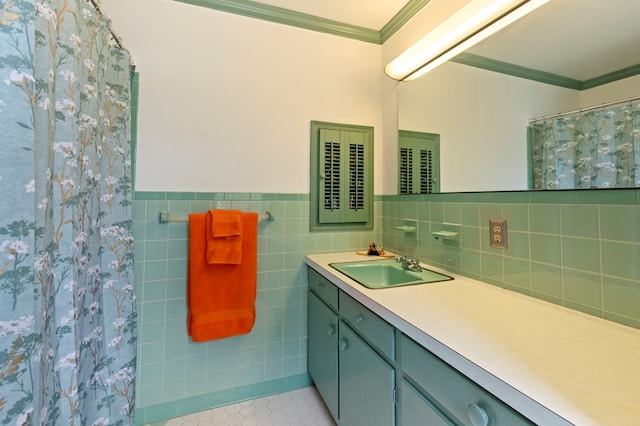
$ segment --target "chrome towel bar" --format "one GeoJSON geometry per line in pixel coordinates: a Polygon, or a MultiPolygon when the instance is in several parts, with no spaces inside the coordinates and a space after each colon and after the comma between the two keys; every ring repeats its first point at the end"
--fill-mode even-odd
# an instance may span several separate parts
{"type": "MultiPolygon", "coordinates": [[[[189,219],[188,216],[176,216],[170,215],[170,213],[166,211],[161,211],[159,217],[159,223],[180,222],[188,222],[189,219]]],[[[275,219],[273,215],[268,211],[265,212],[267,213],[258,215],[258,219],[271,222],[275,219]]]]}

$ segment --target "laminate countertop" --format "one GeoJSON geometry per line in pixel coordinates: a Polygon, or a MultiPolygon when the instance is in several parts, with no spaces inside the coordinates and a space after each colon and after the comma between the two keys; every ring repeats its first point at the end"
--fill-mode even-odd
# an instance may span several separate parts
{"type": "Polygon", "coordinates": [[[452,276],[455,280],[442,282],[384,289],[368,289],[332,268],[330,263],[363,260],[378,261],[376,257],[359,256],[353,253],[306,255],[306,263],[342,290],[471,379],[537,424],[542,425],[612,425],[621,426],[640,425],[640,330],[562,307],[423,264],[427,268],[452,276]]]}

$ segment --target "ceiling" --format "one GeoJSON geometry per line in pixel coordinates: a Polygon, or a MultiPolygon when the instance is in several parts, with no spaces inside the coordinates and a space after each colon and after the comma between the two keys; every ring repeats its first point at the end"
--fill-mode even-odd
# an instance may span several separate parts
{"type": "MultiPolygon", "coordinates": [[[[468,64],[533,79],[530,72],[519,74],[507,65],[515,65],[524,69],[559,77],[540,81],[577,89],[589,88],[640,73],[640,26],[637,21],[640,14],[640,0],[552,0],[529,15],[469,50],[477,58],[493,61],[490,65],[459,61],[468,64]]],[[[381,44],[411,16],[430,1],[428,0],[250,0],[206,0],[210,7],[314,30],[331,32],[335,34],[381,44]],[[285,16],[289,10],[293,16],[285,16]]],[[[195,0],[176,0],[191,3],[203,3],[195,0]]]]}
{"type": "Polygon", "coordinates": [[[258,0],[257,3],[269,5],[315,16],[343,23],[375,30],[381,30],[404,6],[410,2],[409,0],[258,0]]]}

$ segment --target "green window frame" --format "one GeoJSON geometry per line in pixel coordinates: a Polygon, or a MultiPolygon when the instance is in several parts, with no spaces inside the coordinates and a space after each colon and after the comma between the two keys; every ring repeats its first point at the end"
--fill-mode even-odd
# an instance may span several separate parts
{"type": "Polygon", "coordinates": [[[130,128],[131,148],[130,154],[131,156],[131,169],[132,191],[135,191],[137,147],[138,114],[139,100],[140,76],[133,68],[130,75],[131,100],[130,98],[131,118],[130,128]]]}
{"type": "Polygon", "coordinates": [[[310,208],[310,231],[331,230],[366,230],[373,229],[373,127],[367,126],[311,121],[310,208]]]}

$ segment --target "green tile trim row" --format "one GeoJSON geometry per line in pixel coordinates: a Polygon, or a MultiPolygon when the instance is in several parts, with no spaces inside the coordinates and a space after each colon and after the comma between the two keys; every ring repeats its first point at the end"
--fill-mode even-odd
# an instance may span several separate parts
{"type": "Polygon", "coordinates": [[[135,410],[135,424],[140,425],[160,421],[241,401],[258,398],[298,389],[310,386],[312,382],[307,373],[240,387],[228,390],[201,395],[170,402],[142,408],[135,410]]]}
{"type": "Polygon", "coordinates": [[[615,189],[554,190],[550,191],[505,191],[483,192],[466,192],[411,195],[380,195],[382,201],[408,202],[451,202],[474,203],[495,203],[560,204],[631,205],[640,205],[640,188],[617,188],[615,189]]]}

